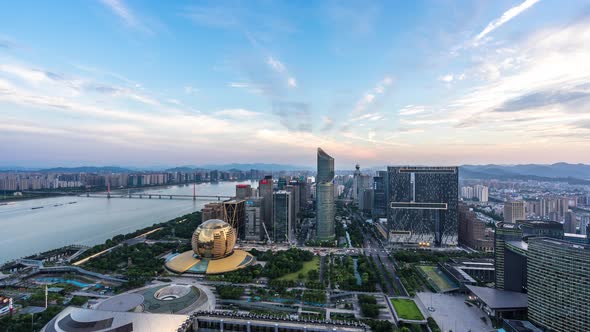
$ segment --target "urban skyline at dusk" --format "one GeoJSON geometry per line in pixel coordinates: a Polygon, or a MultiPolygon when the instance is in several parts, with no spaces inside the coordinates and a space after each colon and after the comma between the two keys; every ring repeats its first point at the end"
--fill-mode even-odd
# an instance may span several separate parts
{"type": "Polygon", "coordinates": [[[573,162],[590,163],[587,147],[590,142],[590,89],[590,27],[587,2],[515,1],[473,2],[409,2],[401,3],[355,2],[323,2],[300,6],[284,2],[245,4],[238,2],[179,2],[169,5],[131,1],[106,0],[97,2],[5,3],[0,15],[0,139],[7,144],[0,144],[3,166],[41,167],[95,165],[151,166],[155,164],[186,165],[268,162],[313,166],[315,148],[320,145],[336,157],[338,168],[350,168],[359,161],[365,167],[392,164],[499,164],[573,162]]]}

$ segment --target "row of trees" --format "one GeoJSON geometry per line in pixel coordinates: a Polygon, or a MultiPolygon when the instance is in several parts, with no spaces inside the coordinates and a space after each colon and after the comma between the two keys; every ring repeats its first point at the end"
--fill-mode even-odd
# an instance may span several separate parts
{"type": "Polygon", "coordinates": [[[376,318],[379,316],[379,312],[382,306],[378,305],[375,296],[362,294],[358,296],[359,303],[363,316],[370,318],[376,318]]]}

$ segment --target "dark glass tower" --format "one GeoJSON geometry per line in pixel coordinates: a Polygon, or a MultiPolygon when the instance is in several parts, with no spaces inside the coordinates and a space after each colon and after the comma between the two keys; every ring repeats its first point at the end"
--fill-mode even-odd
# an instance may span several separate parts
{"type": "Polygon", "coordinates": [[[458,240],[458,167],[388,167],[389,179],[389,206],[390,212],[388,216],[393,231],[401,236],[395,238],[404,243],[430,243],[436,246],[451,245],[456,245],[458,240]]]}
{"type": "Polygon", "coordinates": [[[334,189],[333,179],[335,175],[334,168],[334,159],[320,148],[317,149],[317,165],[316,188],[316,204],[317,208],[316,217],[316,237],[320,240],[330,240],[334,238],[335,234],[335,228],[334,224],[335,214],[334,189]]]}

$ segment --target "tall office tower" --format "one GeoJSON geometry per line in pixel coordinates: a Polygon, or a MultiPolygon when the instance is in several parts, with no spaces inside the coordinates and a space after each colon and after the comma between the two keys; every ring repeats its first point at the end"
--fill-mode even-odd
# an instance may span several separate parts
{"type": "Polygon", "coordinates": [[[238,238],[243,240],[246,234],[245,231],[245,200],[230,200],[223,202],[223,220],[231,225],[237,232],[238,238]]]}
{"type": "Polygon", "coordinates": [[[214,202],[210,203],[206,203],[202,209],[202,220],[203,222],[208,220],[215,219],[223,219],[223,204],[220,202],[214,202]]]}
{"type": "Polygon", "coordinates": [[[576,233],[577,223],[576,216],[574,212],[570,211],[565,213],[565,218],[564,223],[563,228],[564,226],[564,232],[567,233],[575,234],[576,233]]]}
{"type": "Polygon", "coordinates": [[[299,187],[296,185],[289,184],[285,186],[285,190],[290,192],[291,194],[291,198],[292,202],[290,211],[292,224],[291,222],[291,224],[292,230],[294,233],[297,227],[297,215],[299,211],[299,187]]]}
{"type": "Polygon", "coordinates": [[[492,237],[492,233],[488,228],[486,222],[478,219],[475,212],[464,203],[459,204],[458,215],[459,230],[458,235],[459,243],[466,245],[473,249],[486,252],[493,252],[494,248],[494,242],[492,237]]]}
{"type": "Polygon", "coordinates": [[[480,202],[488,202],[489,198],[489,190],[487,186],[480,185],[476,185],[474,188],[474,193],[475,197],[477,197],[480,202]]]}
{"type": "Polygon", "coordinates": [[[388,182],[387,179],[387,171],[378,171],[376,176],[374,178],[374,183],[373,206],[373,210],[372,214],[373,218],[381,218],[387,216],[387,195],[386,190],[388,182]]]}
{"type": "Polygon", "coordinates": [[[259,196],[264,198],[261,215],[267,231],[270,233],[272,232],[272,227],[273,219],[272,221],[273,209],[273,183],[272,176],[267,175],[259,181],[258,192],[259,196]]]}
{"type": "Polygon", "coordinates": [[[550,331],[563,332],[577,332],[590,331],[590,272],[590,245],[575,244],[570,242],[546,238],[535,238],[528,241],[528,318],[534,323],[550,331]]]}
{"type": "Polygon", "coordinates": [[[436,246],[451,245],[456,245],[458,241],[458,223],[457,219],[458,199],[458,167],[390,167],[388,168],[389,178],[389,192],[388,207],[391,211],[388,215],[389,222],[394,232],[401,235],[398,242],[414,243],[425,242],[432,243],[436,246]]]}
{"type": "Polygon", "coordinates": [[[320,240],[330,240],[334,238],[335,234],[335,222],[334,224],[335,214],[334,187],[333,181],[335,173],[334,170],[334,159],[320,148],[317,149],[317,166],[316,189],[316,238],[320,240]]]}
{"type": "Polygon", "coordinates": [[[252,196],[252,190],[251,185],[247,184],[237,184],[236,187],[236,199],[241,200],[243,200],[247,198],[252,196]]]}
{"type": "Polygon", "coordinates": [[[275,242],[290,242],[291,238],[292,221],[291,216],[292,206],[293,202],[291,192],[284,190],[280,190],[273,193],[273,215],[272,240],[275,242]]]}
{"type": "Polygon", "coordinates": [[[353,201],[358,202],[359,196],[359,192],[361,184],[360,181],[361,183],[360,176],[361,178],[360,165],[358,164],[355,165],[355,170],[353,174],[352,195],[352,197],[353,201]]]}
{"type": "Polygon", "coordinates": [[[581,217],[580,227],[581,233],[582,235],[586,235],[586,236],[590,235],[588,232],[589,232],[590,220],[590,216],[586,215],[581,217]]]}
{"type": "Polygon", "coordinates": [[[372,204],[372,200],[371,202],[366,202],[364,201],[365,197],[364,194],[366,190],[374,188],[373,187],[373,179],[372,177],[368,175],[363,174],[357,179],[359,179],[358,188],[358,204],[359,208],[364,209],[362,208],[368,205],[366,204],[372,204]]]}
{"type": "Polygon", "coordinates": [[[360,200],[359,208],[366,213],[371,213],[373,207],[374,193],[374,189],[364,189],[363,192],[362,196],[362,200],[360,200]]]}
{"type": "Polygon", "coordinates": [[[470,200],[474,198],[474,192],[473,187],[467,186],[463,187],[461,187],[461,197],[464,199],[470,200]]]}
{"type": "Polygon", "coordinates": [[[558,209],[557,211],[560,219],[563,220],[565,219],[565,216],[569,209],[569,198],[565,197],[562,197],[558,199],[558,209]]]}
{"type": "Polygon", "coordinates": [[[505,247],[508,242],[517,242],[522,240],[522,232],[516,223],[501,222],[496,225],[496,231],[494,237],[494,250],[495,284],[495,288],[505,290],[505,247]]]}
{"type": "Polygon", "coordinates": [[[249,197],[245,202],[245,235],[244,239],[250,241],[258,241],[266,237],[262,224],[262,210],[264,198],[260,197],[249,197]]]}
{"type": "Polygon", "coordinates": [[[504,205],[504,221],[509,223],[513,223],[519,220],[526,220],[525,209],[525,205],[523,201],[513,201],[511,202],[506,202],[504,205]]]}

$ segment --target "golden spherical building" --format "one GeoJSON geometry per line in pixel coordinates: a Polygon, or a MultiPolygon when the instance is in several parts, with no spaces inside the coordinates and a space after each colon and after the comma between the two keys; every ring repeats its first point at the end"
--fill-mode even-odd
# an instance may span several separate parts
{"type": "Polygon", "coordinates": [[[233,253],[233,251],[236,241],[236,234],[234,229],[225,221],[217,219],[212,219],[203,223],[197,228],[193,234],[191,243],[193,251],[199,258],[218,259],[226,257],[233,253]]]}
{"type": "Polygon", "coordinates": [[[254,256],[243,250],[234,250],[237,238],[236,231],[232,226],[223,220],[215,219],[210,219],[199,225],[193,234],[191,240],[192,250],[179,254],[173,254],[166,258],[165,266],[169,271],[177,273],[214,274],[229,272],[245,267],[255,262],[254,256]]]}

